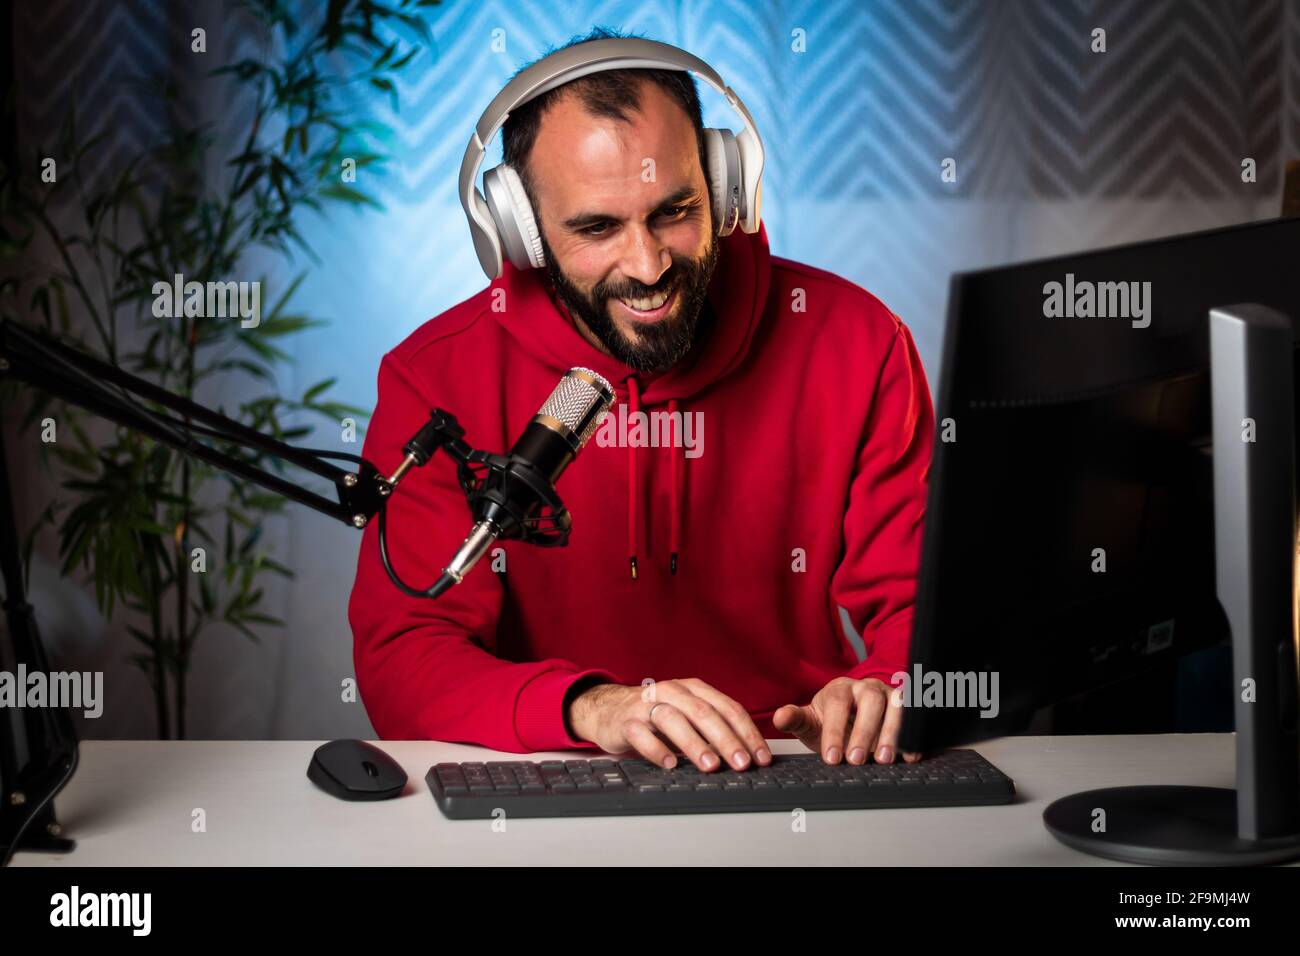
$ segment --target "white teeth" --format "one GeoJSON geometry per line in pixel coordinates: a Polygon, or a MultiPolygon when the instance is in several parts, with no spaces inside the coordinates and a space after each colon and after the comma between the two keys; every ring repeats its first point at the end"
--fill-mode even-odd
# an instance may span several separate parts
{"type": "Polygon", "coordinates": [[[619,299],[632,308],[638,311],[652,311],[659,308],[666,302],[669,297],[670,293],[666,292],[662,292],[652,297],[639,299],[619,299]]]}

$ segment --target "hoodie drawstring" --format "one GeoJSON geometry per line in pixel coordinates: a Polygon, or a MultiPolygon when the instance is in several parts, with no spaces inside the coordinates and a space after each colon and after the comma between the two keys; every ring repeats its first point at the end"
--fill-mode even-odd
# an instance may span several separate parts
{"type": "MultiPolygon", "coordinates": [[[[637,580],[637,559],[640,542],[640,533],[638,500],[639,480],[637,465],[637,450],[634,442],[628,442],[629,460],[628,499],[628,539],[629,557],[632,579],[637,580]]],[[[629,392],[629,412],[634,413],[639,410],[639,386],[635,376],[630,376],[627,381],[629,392]]]]}
{"type": "MultiPolygon", "coordinates": [[[[682,475],[680,457],[685,454],[684,435],[679,432],[672,435],[670,441],[671,470],[670,495],[670,574],[676,575],[680,548],[682,495],[681,486],[682,475]],[[679,450],[678,444],[684,445],[679,450]]],[[[628,442],[629,463],[628,486],[628,528],[627,533],[629,561],[632,580],[636,580],[638,576],[638,559],[641,543],[641,532],[639,498],[639,475],[637,449],[636,443],[628,442]]],[[[640,393],[639,384],[635,376],[629,376],[627,382],[629,397],[629,415],[640,411],[640,393]]],[[[678,422],[679,402],[675,398],[668,401],[669,422],[678,422]]]]}
{"type": "MultiPolygon", "coordinates": [[[[680,496],[679,491],[680,469],[679,454],[684,453],[684,448],[679,452],[677,445],[683,442],[683,435],[674,433],[670,442],[671,472],[670,512],[671,516],[670,547],[670,574],[675,575],[677,570],[680,530],[680,496]]],[[[678,402],[674,397],[668,404],[670,423],[679,421],[678,402]]]]}

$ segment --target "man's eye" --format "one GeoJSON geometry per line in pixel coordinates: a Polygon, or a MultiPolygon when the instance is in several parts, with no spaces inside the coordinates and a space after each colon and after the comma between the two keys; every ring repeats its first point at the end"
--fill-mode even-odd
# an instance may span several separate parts
{"type": "Polygon", "coordinates": [[[661,214],[667,218],[679,218],[686,212],[686,207],[679,205],[667,207],[661,210],[661,214]]]}
{"type": "Polygon", "coordinates": [[[608,226],[605,222],[586,227],[580,230],[583,235],[596,237],[604,234],[608,226]]]}

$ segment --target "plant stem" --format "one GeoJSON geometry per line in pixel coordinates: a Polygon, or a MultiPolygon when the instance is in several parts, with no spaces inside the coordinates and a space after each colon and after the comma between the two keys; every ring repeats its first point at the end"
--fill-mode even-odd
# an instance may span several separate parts
{"type": "Polygon", "coordinates": [[[161,615],[159,584],[156,557],[148,561],[149,589],[151,593],[150,609],[154,648],[155,682],[154,690],[159,739],[170,739],[170,721],[168,709],[166,672],[165,661],[166,657],[161,615]]]}
{"type": "MultiPolygon", "coordinates": [[[[178,549],[176,560],[177,604],[177,620],[176,697],[177,739],[186,739],[186,690],[190,645],[188,639],[188,612],[189,572],[184,541],[191,517],[192,497],[190,459],[188,455],[182,455],[180,497],[184,500],[179,533],[176,538],[178,549]]],[[[192,399],[195,373],[195,356],[198,328],[198,317],[189,320],[186,339],[186,347],[184,396],[192,399]]],[[[190,423],[188,415],[185,420],[187,434],[190,423]]]]}
{"type": "Polygon", "coordinates": [[[62,259],[75,288],[85,304],[91,319],[98,332],[110,363],[116,364],[116,346],[109,335],[107,329],[98,312],[76,266],[73,261],[67,244],[60,232],[42,208],[36,208],[33,212],[34,217],[43,227],[58,251],[62,259]]]}

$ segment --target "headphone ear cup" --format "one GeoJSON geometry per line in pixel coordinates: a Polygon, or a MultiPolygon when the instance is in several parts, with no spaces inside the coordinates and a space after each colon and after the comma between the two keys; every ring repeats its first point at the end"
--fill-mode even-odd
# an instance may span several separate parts
{"type": "Polygon", "coordinates": [[[545,261],[539,228],[522,182],[514,169],[505,163],[485,172],[483,181],[486,200],[504,250],[515,267],[521,270],[544,267],[545,261]]]}
{"type": "Polygon", "coordinates": [[[740,218],[742,176],[740,155],[734,134],[727,129],[705,128],[706,170],[709,182],[713,208],[714,220],[718,227],[718,236],[727,236],[733,231],[740,218]]]}

